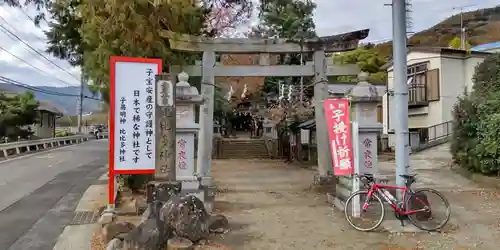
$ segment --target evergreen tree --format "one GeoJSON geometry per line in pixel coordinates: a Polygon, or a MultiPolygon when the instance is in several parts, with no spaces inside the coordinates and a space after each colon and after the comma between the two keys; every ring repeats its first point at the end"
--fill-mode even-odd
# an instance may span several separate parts
{"type": "Polygon", "coordinates": [[[0,93],[0,137],[16,137],[18,136],[25,137],[32,134],[22,127],[33,124],[38,120],[37,113],[38,103],[32,92],[26,92],[21,94],[8,94],[0,93]]]}

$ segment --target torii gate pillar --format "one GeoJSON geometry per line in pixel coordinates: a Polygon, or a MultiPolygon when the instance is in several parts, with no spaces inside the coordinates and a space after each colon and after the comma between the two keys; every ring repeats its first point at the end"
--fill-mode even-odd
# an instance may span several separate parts
{"type": "Polygon", "coordinates": [[[201,179],[201,185],[207,187],[213,186],[213,179],[211,174],[212,164],[212,147],[213,131],[213,123],[215,83],[214,68],[216,61],[216,56],[214,51],[203,51],[202,68],[201,93],[205,100],[203,104],[200,107],[200,117],[199,121],[201,129],[198,138],[199,139],[197,154],[197,174],[201,179]]]}
{"type": "Polygon", "coordinates": [[[314,88],[314,100],[315,104],[314,106],[318,151],[318,173],[315,178],[315,184],[331,184],[334,188],[334,176],[328,174],[328,170],[332,168],[331,154],[329,148],[329,142],[327,132],[325,114],[323,107],[323,101],[328,98],[328,89],[326,73],[326,68],[327,66],[325,52],[321,50],[319,51],[315,51],[313,55],[314,67],[314,79],[315,83],[314,88]]]}

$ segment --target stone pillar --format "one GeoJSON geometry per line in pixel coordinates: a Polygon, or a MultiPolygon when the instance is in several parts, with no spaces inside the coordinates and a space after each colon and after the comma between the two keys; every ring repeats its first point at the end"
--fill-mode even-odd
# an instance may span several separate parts
{"type": "Polygon", "coordinates": [[[176,180],[181,182],[181,194],[191,194],[197,197],[204,202],[207,212],[211,213],[213,205],[213,196],[207,195],[207,191],[201,183],[202,177],[198,175],[195,165],[194,156],[195,147],[194,142],[195,134],[200,131],[200,125],[195,123],[195,106],[203,103],[204,99],[199,93],[196,87],[192,86],[188,83],[189,76],[183,72],[178,75],[179,81],[176,86],[176,155],[176,180]]]}
{"type": "Polygon", "coordinates": [[[276,124],[270,120],[266,118],[263,123],[263,132],[262,137],[265,139],[270,139],[274,140],[278,139],[277,133],[276,124]]]}
{"type": "Polygon", "coordinates": [[[213,126],[213,134],[214,138],[218,138],[222,137],[221,131],[222,127],[219,123],[218,121],[214,121],[213,126]]]}
{"type": "MultiPolygon", "coordinates": [[[[359,83],[350,91],[349,96],[351,103],[351,120],[358,122],[358,140],[352,142],[354,147],[358,147],[358,157],[355,161],[359,167],[359,173],[373,173],[376,177],[379,173],[377,163],[377,137],[382,131],[382,124],[377,121],[377,106],[383,99],[379,96],[375,87],[366,81],[368,76],[368,73],[361,72],[358,77],[359,83]]],[[[351,177],[340,176],[337,184],[336,191],[335,204],[338,208],[343,209],[345,201],[353,190],[351,177]]]]}
{"type": "Polygon", "coordinates": [[[324,110],[323,105],[323,101],[328,98],[327,80],[326,73],[327,65],[324,51],[314,51],[314,92],[315,114],[316,129],[318,137],[317,136],[318,159],[318,172],[319,172],[315,178],[315,184],[325,185],[326,187],[334,184],[335,180],[334,176],[328,174],[329,170],[332,170],[332,163],[331,154],[329,148],[329,141],[324,110]]]}
{"type": "Polygon", "coordinates": [[[200,124],[201,130],[198,137],[197,168],[197,173],[201,180],[201,184],[205,186],[213,186],[213,181],[211,176],[212,160],[213,132],[214,95],[214,91],[215,79],[214,75],[215,57],[215,52],[203,52],[202,73],[201,92],[205,101],[200,107],[200,124]]]}

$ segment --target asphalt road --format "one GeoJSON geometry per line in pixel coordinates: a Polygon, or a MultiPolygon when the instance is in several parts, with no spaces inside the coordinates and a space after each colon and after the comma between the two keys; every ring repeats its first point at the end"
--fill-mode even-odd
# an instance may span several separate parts
{"type": "Polygon", "coordinates": [[[57,238],[64,228],[72,219],[74,210],[79,200],[87,188],[107,170],[103,167],[107,163],[108,140],[99,140],[55,149],[6,161],[0,163],[0,250],[19,250],[23,249],[51,250],[56,242],[57,238]]]}

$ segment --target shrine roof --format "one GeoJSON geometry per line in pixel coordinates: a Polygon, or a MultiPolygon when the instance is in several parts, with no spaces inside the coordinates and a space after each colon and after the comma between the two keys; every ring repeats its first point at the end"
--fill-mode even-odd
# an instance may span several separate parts
{"type": "MultiPolygon", "coordinates": [[[[352,88],[356,86],[357,83],[354,83],[342,82],[340,83],[329,83],[328,86],[328,90],[330,95],[343,95],[348,93],[352,88]]],[[[379,96],[383,96],[385,94],[386,90],[386,86],[384,85],[373,85],[376,89],[379,96]]]]}
{"type": "Polygon", "coordinates": [[[305,129],[312,129],[316,127],[315,120],[316,119],[312,119],[305,121],[298,125],[298,128],[305,129]]]}

